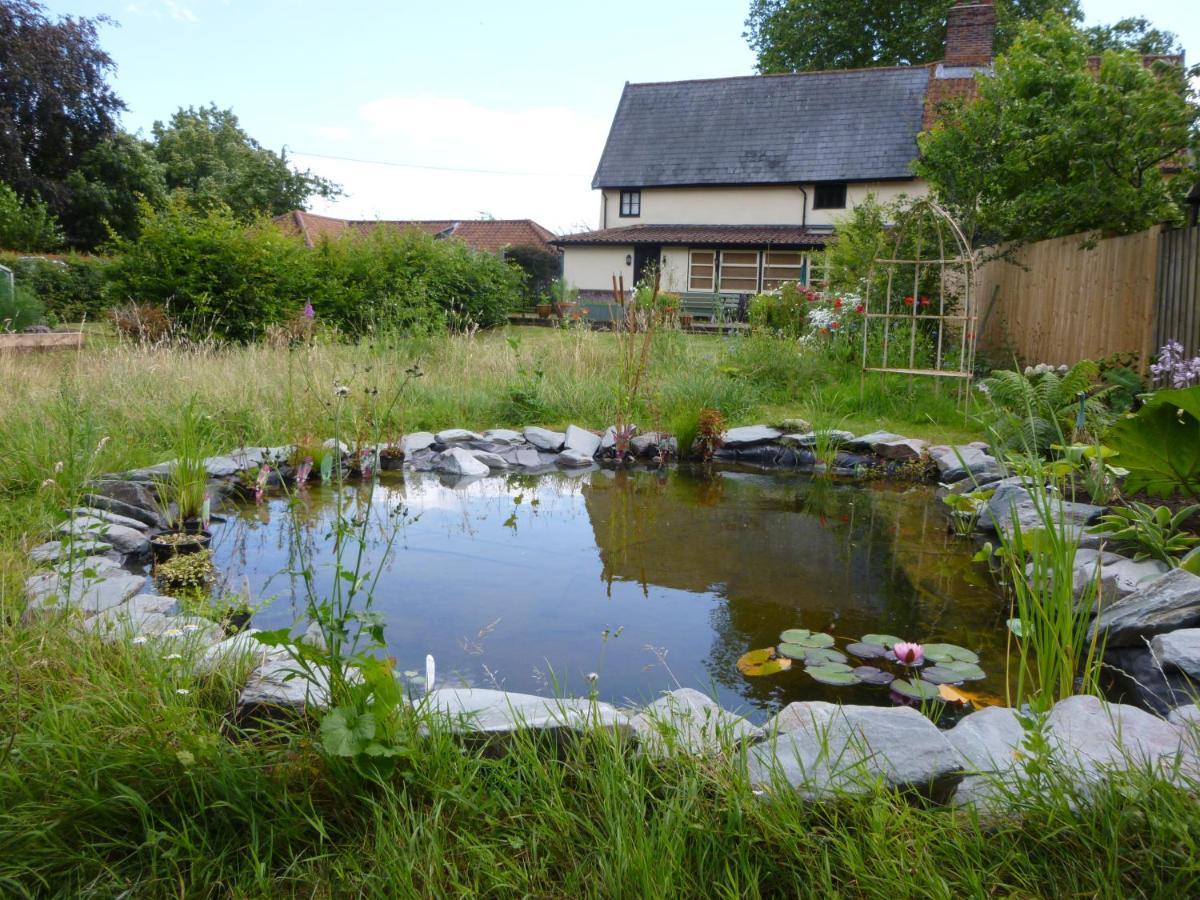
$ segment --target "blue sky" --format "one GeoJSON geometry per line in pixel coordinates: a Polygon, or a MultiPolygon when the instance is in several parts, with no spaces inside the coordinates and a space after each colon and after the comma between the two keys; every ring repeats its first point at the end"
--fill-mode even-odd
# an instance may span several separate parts
{"type": "MultiPolygon", "coordinates": [[[[251,135],[276,150],[286,147],[295,162],[344,184],[349,196],[316,209],[349,217],[421,218],[532,217],[558,232],[596,226],[599,203],[589,184],[624,82],[714,77],[752,73],[754,58],[741,35],[748,2],[697,2],[693,0],[609,0],[603,4],[473,0],[444,3],[368,0],[332,3],[315,0],[76,0],[45,4],[55,14],[109,15],[121,26],[103,28],[100,40],[119,65],[114,84],[128,106],[124,126],[145,131],[182,105],[216,104],[234,109],[251,135]]],[[[1140,14],[1181,36],[1191,62],[1200,61],[1200,3],[1171,0],[1082,0],[1089,23],[1140,14]]]]}

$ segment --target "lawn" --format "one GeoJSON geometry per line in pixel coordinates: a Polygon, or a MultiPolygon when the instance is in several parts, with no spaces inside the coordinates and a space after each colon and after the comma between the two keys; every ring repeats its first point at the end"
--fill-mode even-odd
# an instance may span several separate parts
{"type": "MultiPolygon", "coordinates": [[[[505,755],[464,742],[413,716],[399,776],[380,782],[329,761],[305,722],[246,732],[228,720],[239,682],[233,675],[184,689],[172,659],[76,636],[51,619],[19,624],[19,587],[28,570],[23,551],[55,520],[54,485],[84,475],[77,462],[99,448],[97,468],[112,471],[168,458],[168,428],[191,400],[208,416],[211,449],[283,443],[331,433],[334,386],[347,385],[353,398],[389,394],[414,363],[423,371],[380,425],[385,434],[453,426],[611,424],[616,406],[619,347],[613,334],[528,327],[454,337],[386,338],[361,343],[152,350],[101,340],[77,355],[12,356],[0,359],[0,375],[11,388],[0,397],[0,600],[7,619],[0,636],[0,894],[73,896],[852,896],[1194,896],[1200,888],[1200,821],[1194,782],[1180,790],[1136,773],[1082,795],[1048,772],[1025,788],[1015,815],[983,823],[968,813],[929,808],[882,789],[856,799],[813,805],[787,793],[769,803],[752,792],[740,766],[703,759],[652,760],[613,734],[595,733],[561,747],[518,736],[505,755]]],[[[797,417],[859,431],[882,428],[937,440],[970,440],[978,434],[949,391],[936,397],[925,382],[871,380],[860,401],[858,368],[771,338],[700,337],[664,331],[654,343],[638,424],[657,428],[691,408],[719,408],[730,425],[797,417]]],[[[366,429],[371,403],[350,424],[366,429]]]]}

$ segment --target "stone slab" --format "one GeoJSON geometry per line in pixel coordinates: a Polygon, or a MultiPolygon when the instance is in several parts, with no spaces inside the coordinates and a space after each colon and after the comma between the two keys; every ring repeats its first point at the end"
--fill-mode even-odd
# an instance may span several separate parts
{"type": "Polygon", "coordinates": [[[531,426],[525,428],[523,433],[525,440],[532,444],[540,451],[557,452],[563,448],[566,438],[565,433],[552,431],[541,427],[531,426]]]}
{"type": "Polygon", "coordinates": [[[639,739],[640,745],[655,756],[681,753],[697,755],[712,755],[742,743],[758,741],[763,737],[763,731],[739,715],[726,711],[705,694],[690,688],[683,688],[671,692],[648,706],[630,720],[630,726],[639,739]]]}
{"type": "Polygon", "coordinates": [[[563,451],[573,451],[591,458],[599,451],[601,443],[601,437],[574,425],[569,425],[564,435],[563,451]]]}
{"type": "Polygon", "coordinates": [[[1089,627],[1088,640],[1099,632],[1107,632],[1107,646],[1133,646],[1156,635],[1180,629],[1200,626],[1200,577],[1180,569],[1175,569],[1104,608],[1089,627]]]}
{"type": "Polygon", "coordinates": [[[627,718],[609,704],[585,699],[561,699],[484,689],[465,689],[443,688],[432,691],[428,696],[431,709],[449,718],[451,728],[459,733],[500,734],[523,728],[543,730],[581,730],[593,727],[628,729],[627,718]]]}

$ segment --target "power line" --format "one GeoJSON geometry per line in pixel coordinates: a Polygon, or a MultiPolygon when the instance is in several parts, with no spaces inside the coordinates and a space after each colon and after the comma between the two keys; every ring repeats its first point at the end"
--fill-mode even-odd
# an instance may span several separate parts
{"type": "Polygon", "coordinates": [[[293,155],[365,164],[402,168],[465,173],[533,177],[555,177],[586,178],[590,175],[578,173],[560,173],[540,172],[440,166],[379,160],[372,160],[309,152],[292,149],[293,155]]]}

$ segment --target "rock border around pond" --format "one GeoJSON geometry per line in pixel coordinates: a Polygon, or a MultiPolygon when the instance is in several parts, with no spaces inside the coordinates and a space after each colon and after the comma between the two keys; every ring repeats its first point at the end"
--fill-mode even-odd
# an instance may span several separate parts
{"type": "MultiPolygon", "coordinates": [[[[994,708],[974,711],[945,732],[908,707],[843,706],[816,701],[790,704],[761,729],[690,688],[673,691],[641,710],[624,710],[590,699],[561,699],[478,689],[442,687],[420,702],[460,734],[496,737],[525,727],[567,734],[594,727],[620,730],[648,754],[738,755],[756,789],[767,792],[786,784],[810,799],[867,791],[877,784],[917,791],[941,803],[985,805],[996,801],[996,786],[1020,773],[1024,728],[1013,710],[994,708]]],[[[64,612],[68,601],[74,627],[107,640],[147,646],[204,678],[236,661],[250,672],[237,701],[242,716],[302,714],[328,705],[328,683],[297,678],[287,654],[258,644],[251,631],[228,636],[212,621],[185,615],[173,598],[146,592],[146,577],[127,568],[147,559],[150,539],[167,527],[154,494],[153,480],[169,472],[169,463],[97,479],[51,539],[29,551],[40,570],[26,581],[26,618],[64,612]]],[[[817,467],[815,447],[837,448],[832,473],[850,476],[891,474],[906,466],[945,483],[999,484],[998,492],[1013,502],[993,510],[989,524],[997,529],[1030,498],[1019,480],[1008,479],[983,445],[936,446],[890,433],[815,432],[794,427],[748,426],[727,431],[715,461],[805,471],[817,467]]],[[[561,433],[538,427],[408,434],[400,441],[406,469],[436,472],[458,485],[491,475],[559,470],[580,472],[619,462],[664,463],[675,456],[673,438],[654,432],[634,436],[626,460],[616,460],[614,427],[601,435],[572,425],[561,433]]],[[[1076,585],[1100,578],[1100,597],[1094,628],[1110,628],[1119,643],[1149,640],[1156,666],[1186,678],[1200,673],[1200,578],[1177,571],[1167,572],[1086,547],[1076,557],[1076,585]]],[[[1172,710],[1168,721],[1131,706],[1075,696],[1059,703],[1046,720],[1050,744],[1084,785],[1111,770],[1151,763],[1169,777],[1200,774],[1199,710],[1188,702],[1172,710]]],[[[206,461],[212,495],[223,499],[236,491],[241,474],[267,462],[282,467],[293,448],[241,448],[206,461]]],[[[1068,512],[1080,528],[1102,510],[1078,504],[1068,512]]],[[[356,463],[342,447],[343,467],[356,463]]]]}

